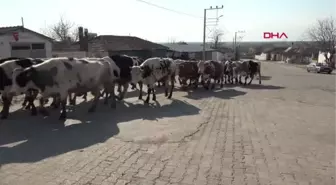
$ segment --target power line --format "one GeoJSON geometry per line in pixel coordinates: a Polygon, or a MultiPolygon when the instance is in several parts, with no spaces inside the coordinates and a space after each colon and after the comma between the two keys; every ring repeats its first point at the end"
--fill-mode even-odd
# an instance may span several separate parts
{"type": "Polygon", "coordinates": [[[168,8],[154,4],[143,0],[135,0],[143,3],[144,3],[148,5],[156,7],[162,9],[176,13],[183,15],[189,16],[194,18],[203,19],[203,17],[201,17],[190,14],[182,12],[168,8]]]}

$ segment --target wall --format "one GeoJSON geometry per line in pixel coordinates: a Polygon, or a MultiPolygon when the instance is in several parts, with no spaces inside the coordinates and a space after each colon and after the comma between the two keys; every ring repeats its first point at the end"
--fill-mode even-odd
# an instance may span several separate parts
{"type": "Polygon", "coordinates": [[[214,51],[212,53],[212,60],[221,61],[227,60],[228,57],[227,54],[224,54],[220,52],[214,51]]]}
{"type": "Polygon", "coordinates": [[[259,55],[255,55],[255,59],[258,60],[263,60],[263,61],[267,60],[267,54],[266,53],[262,53],[259,55]]]}
{"type": "Polygon", "coordinates": [[[83,58],[88,56],[86,52],[84,51],[68,51],[70,52],[62,51],[53,51],[52,53],[52,57],[68,57],[79,58],[83,58]]]}
{"type": "Polygon", "coordinates": [[[0,58],[9,57],[11,56],[11,47],[10,43],[45,43],[46,55],[47,58],[52,57],[52,42],[42,37],[40,37],[34,34],[27,31],[26,32],[18,31],[17,30],[19,40],[17,41],[16,42],[12,34],[12,33],[0,36],[0,58]]]}

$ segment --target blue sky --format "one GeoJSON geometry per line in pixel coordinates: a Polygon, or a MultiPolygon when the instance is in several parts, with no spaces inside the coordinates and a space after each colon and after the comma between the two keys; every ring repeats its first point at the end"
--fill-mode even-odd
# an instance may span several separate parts
{"type": "MultiPolygon", "coordinates": [[[[92,1],[74,0],[2,0],[1,4],[0,19],[0,26],[12,26],[21,24],[21,17],[24,17],[25,27],[39,32],[44,28],[51,24],[56,23],[62,14],[64,18],[75,23],[88,28],[90,32],[94,32],[100,35],[104,34],[117,35],[128,35],[137,36],[155,42],[166,42],[171,39],[178,41],[202,41],[203,31],[203,9],[211,6],[224,5],[224,9],[218,11],[218,15],[223,15],[217,27],[225,31],[224,41],[231,41],[236,30],[246,30],[242,41],[262,41],[263,31],[278,32],[284,32],[289,36],[288,40],[300,40],[304,31],[318,19],[328,17],[332,15],[336,18],[336,0],[222,0],[144,0],[148,2],[181,12],[194,15],[196,17],[183,15],[157,8],[135,0],[96,0],[92,1]]],[[[216,11],[208,11],[208,16],[212,18],[216,17],[216,11]]],[[[212,36],[208,29],[207,36],[212,36]]]]}

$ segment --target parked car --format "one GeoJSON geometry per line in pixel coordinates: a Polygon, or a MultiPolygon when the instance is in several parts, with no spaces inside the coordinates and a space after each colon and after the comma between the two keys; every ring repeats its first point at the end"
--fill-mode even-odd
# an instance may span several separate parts
{"type": "Polygon", "coordinates": [[[307,72],[325,73],[332,74],[330,73],[334,70],[332,68],[325,64],[319,63],[309,63],[311,64],[307,65],[307,72]]]}

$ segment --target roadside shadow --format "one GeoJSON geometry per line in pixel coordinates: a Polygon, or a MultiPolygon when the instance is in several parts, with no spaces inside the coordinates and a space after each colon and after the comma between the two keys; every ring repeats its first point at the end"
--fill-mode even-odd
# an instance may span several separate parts
{"type": "MultiPolygon", "coordinates": [[[[262,82],[264,80],[271,80],[272,78],[272,76],[263,76],[262,74],[261,78],[262,82]]],[[[259,80],[259,77],[258,76],[254,79],[259,80]]]]}
{"type": "Polygon", "coordinates": [[[283,89],[286,87],[278,86],[271,85],[257,84],[251,84],[249,85],[243,85],[239,86],[242,88],[249,89],[261,89],[272,90],[276,90],[283,89]]]}
{"type": "Polygon", "coordinates": [[[246,94],[246,92],[233,89],[220,89],[212,91],[210,90],[200,89],[198,89],[194,91],[189,91],[187,95],[184,97],[191,99],[197,100],[210,97],[214,97],[222,99],[229,99],[233,98],[237,96],[241,96],[246,94]]]}
{"type": "Polygon", "coordinates": [[[59,115],[58,111],[53,111],[50,117],[44,118],[40,116],[33,117],[31,116],[18,117],[0,125],[0,166],[5,164],[14,163],[19,163],[36,162],[51,157],[60,155],[71,151],[83,149],[96,144],[101,143],[118,134],[120,131],[117,124],[121,122],[125,122],[137,119],[142,119],[153,120],[165,117],[174,117],[199,114],[200,109],[184,101],[172,99],[168,104],[162,105],[158,102],[152,102],[145,106],[141,100],[134,104],[126,101],[121,101],[117,103],[117,108],[113,109],[109,106],[105,106],[100,101],[96,113],[87,113],[88,108],[92,102],[84,102],[74,107],[69,107],[68,118],[64,123],[57,120],[59,115]]]}

